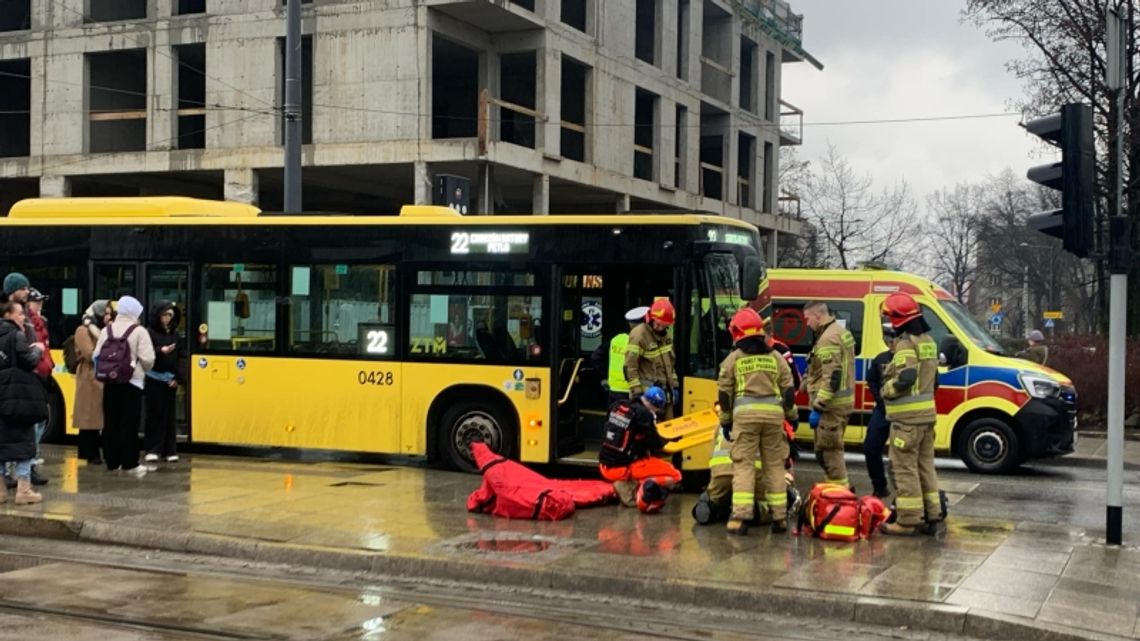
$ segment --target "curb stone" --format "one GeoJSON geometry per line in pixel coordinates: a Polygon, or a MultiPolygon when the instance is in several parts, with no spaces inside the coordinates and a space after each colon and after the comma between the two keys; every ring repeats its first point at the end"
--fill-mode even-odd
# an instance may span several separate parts
{"type": "Polygon", "coordinates": [[[923,603],[862,596],[845,596],[782,588],[743,589],[729,586],[647,577],[592,576],[555,569],[519,565],[475,563],[410,555],[391,555],[262,541],[249,541],[237,537],[189,532],[185,533],[99,522],[7,514],[0,515],[0,534],[137,547],[275,563],[358,572],[404,580],[452,581],[476,586],[489,583],[506,587],[543,589],[566,592],[585,592],[595,596],[636,596],[640,599],[683,605],[706,603],[730,610],[736,608],[773,615],[818,618],[964,634],[984,638],[1023,639],[1035,641],[1118,641],[1124,637],[1067,629],[991,612],[938,603],[923,603]]]}

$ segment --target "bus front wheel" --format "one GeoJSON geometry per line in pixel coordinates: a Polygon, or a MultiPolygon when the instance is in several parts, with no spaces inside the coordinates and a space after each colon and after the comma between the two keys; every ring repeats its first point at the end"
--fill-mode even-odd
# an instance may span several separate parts
{"type": "Polygon", "coordinates": [[[488,445],[492,451],[508,456],[512,455],[513,440],[511,426],[499,409],[482,403],[468,402],[461,402],[455,404],[444,413],[440,421],[438,442],[442,457],[448,466],[454,469],[470,472],[478,472],[469,448],[472,442],[481,441],[488,445]]]}
{"type": "Polygon", "coordinates": [[[961,449],[962,459],[972,472],[998,474],[1008,472],[1017,467],[1021,459],[1018,437],[1012,428],[1002,420],[987,417],[976,419],[967,424],[962,434],[961,449]]]}

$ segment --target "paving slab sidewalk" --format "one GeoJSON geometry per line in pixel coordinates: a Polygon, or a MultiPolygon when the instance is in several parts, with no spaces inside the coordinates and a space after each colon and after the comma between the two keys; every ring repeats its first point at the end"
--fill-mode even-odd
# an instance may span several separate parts
{"type": "Polygon", "coordinates": [[[356,464],[287,462],[197,455],[138,479],[87,466],[67,447],[47,447],[44,471],[54,481],[46,488],[44,504],[33,506],[0,505],[0,533],[112,543],[364,572],[415,580],[440,580],[633,596],[669,601],[743,607],[796,616],[825,617],[964,633],[987,638],[1078,639],[1140,638],[1140,548],[1106,548],[1081,530],[1054,524],[954,517],[943,540],[877,538],[856,544],[838,544],[761,531],[744,538],[727,536],[721,527],[696,527],[689,515],[694,495],[673,496],[663,514],[648,516],[613,505],[581,511],[571,519],[558,523],[504,520],[465,513],[465,498],[479,484],[476,476],[416,468],[356,464]]]}

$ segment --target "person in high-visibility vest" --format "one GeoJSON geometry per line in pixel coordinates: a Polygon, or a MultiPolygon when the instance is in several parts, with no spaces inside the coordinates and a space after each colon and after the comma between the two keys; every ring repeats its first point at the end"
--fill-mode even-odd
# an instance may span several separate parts
{"type": "MultiPolygon", "coordinates": [[[[595,350],[591,357],[593,363],[600,376],[605,371],[605,376],[602,380],[602,385],[609,394],[608,405],[629,398],[630,386],[624,371],[625,353],[629,338],[629,332],[615,335],[608,343],[604,343],[595,350]],[[608,350],[608,360],[604,355],[608,350]]],[[[642,306],[631,309],[624,315],[631,331],[643,322],[650,309],[646,306],[642,306]]]]}

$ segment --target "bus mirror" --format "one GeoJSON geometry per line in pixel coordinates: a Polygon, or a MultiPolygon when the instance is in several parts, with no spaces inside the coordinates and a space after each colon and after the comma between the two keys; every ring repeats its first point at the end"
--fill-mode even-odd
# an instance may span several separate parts
{"type": "Polygon", "coordinates": [[[759,290],[761,282],[763,278],[763,265],[760,259],[755,256],[746,256],[744,260],[742,268],[741,283],[741,298],[746,301],[752,301],[759,297],[760,292],[759,290]]]}

